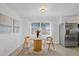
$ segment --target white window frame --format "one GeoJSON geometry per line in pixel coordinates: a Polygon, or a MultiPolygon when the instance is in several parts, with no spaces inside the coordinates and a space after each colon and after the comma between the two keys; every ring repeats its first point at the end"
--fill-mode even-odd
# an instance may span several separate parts
{"type": "Polygon", "coordinates": [[[51,29],[52,31],[51,26],[51,22],[47,21],[45,22],[31,22],[30,27],[30,34],[32,37],[33,38],[37,37],[34,35],[36,34],[32,34],[32,23],[40,23],[40,29],[41,27],[41,23],[49,23],[50,25],[50,35],[41,35],[42,38],[46,38],[47,36],[51,36],[51,29]]]}

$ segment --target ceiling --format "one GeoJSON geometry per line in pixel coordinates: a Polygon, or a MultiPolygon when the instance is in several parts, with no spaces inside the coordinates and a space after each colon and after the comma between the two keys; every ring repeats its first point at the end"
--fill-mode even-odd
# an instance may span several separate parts
{"type": "Polygon", "coordinates": [[[66,16],[79,15],[79,4],[77,3],[45,3],[47,4],[44,3],[43,5],[46,5],[48,9],[43,15],[40,11],[40,8],[42,4],[40,3],[7,3],[5,4],[9,6],[8,7],[14,10],[15,12],[16,10],[16,14],[17,13],[23,18],[27,17],[28,16],[66,16]]]}

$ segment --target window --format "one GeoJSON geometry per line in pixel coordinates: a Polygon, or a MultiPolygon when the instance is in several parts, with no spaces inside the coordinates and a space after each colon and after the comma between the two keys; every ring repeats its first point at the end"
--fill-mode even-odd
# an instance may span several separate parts
{"type": "Polygon", "coordinates": [[[50,35],[50,29],[51,31],[50,24],[51,23],[32,23],[32,30],[31,34],[34,35],[36,30],[41,30],[41,35],[46,35],[44,36],[49,35],[50,35]]]}
{"type": "Polygon", "coordinates": [[[32,23],[32,34],[34,34],[36,30],[40,29],[40,23],[32,23]]]}
{"type": "Polygon", "coordinates": [[[42,35],[50,35],[50,24],[48,23],[41,23],[41,25],[42,35]]]}

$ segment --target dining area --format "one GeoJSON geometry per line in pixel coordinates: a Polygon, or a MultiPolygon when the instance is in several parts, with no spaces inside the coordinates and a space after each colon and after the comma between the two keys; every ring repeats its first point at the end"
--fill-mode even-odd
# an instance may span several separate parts
{"type": "Polygon", "coordinates": [[[44,56],[47,51],[47,53],[51,51],[55,52],[55,48],[53,40],[54,39],[50,36],[49,36],[45,39],[39,38],[39,35],[36,35],[38,36],[34,39],[31,39],[30,36],[26,36],[24,39],[23,46],[22,44],[22,49],[18,55],[25,54],[23,53],[30,55],[28,54],[32,54],[35,55],[33,54],[38,55],[43,55],[44,53],[44,56]],[[45,50],[46,50],[46,51],[45,52],[45,50]]]}
{"type": "Polygon", "coordinates": [[[46,49],[50,50],[52,46],[52,49],[55,49],[54,45],[53,38],[49,36],[45,39],[38,38],[32,39],[28,36],[25,38],[23,45],[23,48],[29,48],[33,50],[34,51],[38,52],[45,48],[48,48],[46,49]]]}

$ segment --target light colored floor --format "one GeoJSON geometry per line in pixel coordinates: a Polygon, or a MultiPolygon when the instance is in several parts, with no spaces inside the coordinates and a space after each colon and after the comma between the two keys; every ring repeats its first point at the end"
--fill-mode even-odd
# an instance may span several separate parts
{"type": "MultiPolygon", "coordinates": [[[[53,50],[53,49],[48,51],[47,48],[42,49],[42,51],[38,52],[33,51],[31,48],[27,49],[28,48],[24,49],[20,49],[22,50],[16,55],[19,56],[79,56],[79,47],[70,48],[66,48],[58,44],[55,44],[55,50],[53,50]]],[[[10,56],[14,55],[14,54],[16,51],[10,54],[12,55],[10,56]]]]}

